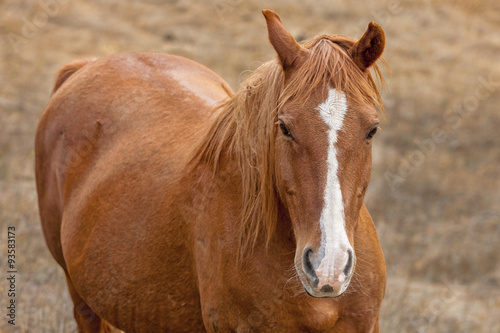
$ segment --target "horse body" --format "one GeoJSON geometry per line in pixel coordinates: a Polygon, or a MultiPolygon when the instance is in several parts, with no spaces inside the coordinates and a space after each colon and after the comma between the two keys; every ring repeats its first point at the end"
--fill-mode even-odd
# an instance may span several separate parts
{"type": "Polygon", "coordinates": [[[68,281],[97,313],[121,326],[132,328],[126,321],[140,318],[141,308],[145,319],[154,313],[158,320],[152,322],[159,326],[186,327],[186,331],[192,331],[186,322],[201,327],[201,316],[192,256],[193,249],[187,240],[192,238],[191,221],[185,222],[172,205],[177,193],[184,195],[177,183],[186,163],[186,155],[211,117],[210,110],[215,102],[228,97],[223,81],[208,69],[182,58],[158,54],[124,54],[90,63],[83,68],[54,95],[41,121],[37,139],[37,173],[42,221],[52,252],[58,261],[66,270],[68,281]],[[186,80],[193,80],[188,84],[195,91],[189,91],[181,80],[183,71],[186,80]],[[179,287],[173,287],[172,281],[179,281],[179,287]],[[109,95],[118,96],[110,102],[109,95]],[[121,308],[122,303],[132,304],[121,308]],[[56,188],[59,195],[52,194],[56,188]]]}
{"type": "MultiPolygon", "coordinates": [[[[385,287],[385,265],[374,225],[364,205],[353,208],[355,220],[349,238],[356,255],[356,268],[349,287],[342,296],[335,298],[315,298],[307,295],[293,269],[296,258],[297,239],[289,207],[285,201],[277,200],[276,230],[268,238],[258,237],[247,255],[240,258],[243,185],[246,179],[233,155],[225,147],[221,149],[217,168],[203,159],[193,159],[192,149],[201,145],[224,114],[224,109],[215,107],[234,97],[231,89],[219,76],[197,63],[175,56],[147,53],[129,53],[67,66],[41,119],[36,140],[36,172],[41,221],[48,247],[65,272],[80,332],[103,332],[111,325],[127,332],[171,331],[176,332],[264,332],[268,331],[313,332],[378,332],[378,318],[385,287]]],[[[316,104],[325,96],[318,93],[316,104]]]]}

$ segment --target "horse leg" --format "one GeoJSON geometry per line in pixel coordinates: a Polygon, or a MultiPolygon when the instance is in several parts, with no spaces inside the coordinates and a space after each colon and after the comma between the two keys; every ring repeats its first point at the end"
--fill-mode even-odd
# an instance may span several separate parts
{"type": "Polygon", "coordinates": [[[74,316],[77,323],[79,333],[102,333],[113,332],[113,327],[108,323],[100,318],[83,300],[77,292],[74,287],[68,275],[66,273],[66,279],[71,298],[74,304],[74,316]]]}

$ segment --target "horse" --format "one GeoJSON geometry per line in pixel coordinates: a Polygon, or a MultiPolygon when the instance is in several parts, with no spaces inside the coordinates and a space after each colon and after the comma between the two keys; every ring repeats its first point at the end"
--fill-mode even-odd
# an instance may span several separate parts
{"type": "Polygon", "coordinates": [[[102,58],[78,60],[61,67],[49,102],[41,117],[35,139],[35,169],[40,217],[48,249],[64,271],[79,332],[105,332],[116,329],[133,332],[378,332],[380,308],[385,292],[386,275],[384,258],[373,221],[363,202],[371,171],[371,146],[383,107],[379,91],[383,79],[377,63],[386,45],[383,29],[372,21],[359,41],[340,35],[322,35],[300,45],[284,27],[277,13],[263,9],[270,43],[278,55],[249,75],[236,93],[213,71],[193,61],[178,56],[155,53],[123,53],[102,58]]]}

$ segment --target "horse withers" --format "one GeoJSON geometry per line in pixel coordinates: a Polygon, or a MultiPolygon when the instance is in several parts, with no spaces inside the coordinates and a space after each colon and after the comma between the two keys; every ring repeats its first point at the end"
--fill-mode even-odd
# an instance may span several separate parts
{"type": "Polygon", "coordinates": [[[48,248],[65,273],[79,332],[103,332],[115,328],[128,332],[379,332],[378,318],[385,289],[385,264],[374,224],[362,200],[370,179],[372,138],[377,130],[381,99],[370,69],[382,80],[376,63],[385,46],[384,32],[373,22],[359,41],[339,35],[321,35],[301,45],[286,31],[276,13],[264,9],[270,41],[278,57],[262,65],[244,81],[240,90],[234,94],[225,81],[206,67],[181,57],[154,53],[128,53],[70,63],[59,71],[52,97],[41,118],[36,138],[36,177],[41,220],[48,248]]]}

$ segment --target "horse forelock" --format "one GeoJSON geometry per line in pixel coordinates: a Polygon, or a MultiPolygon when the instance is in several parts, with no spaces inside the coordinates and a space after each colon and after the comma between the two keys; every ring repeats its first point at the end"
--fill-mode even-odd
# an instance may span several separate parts
{"type": "MultiPolygon", "coordinates": [[[[309,50],[309,55],[301,66],[295,70],[281,96],[280,101],[282,105],[289,99],[299,96],[307,97],[312,95],[312,92],[322,87],[329,88],[334,88],[345,93],[351,100],[355,101],[358,105],[372,107],[374,106],[381,111],[383,111],[383,105],[378,87],[385,87],[385,82],[383,78],[379,67],[375,63],[371,68],[375,76],[375,80],[369,71],[363,72],[358,67],[353,61],[348,51],[356,42],[354,39],[340,35],[320,35],[307,42],[302,45],[305,49],[309,50]]],[[[384,60],[381,58],[382,63],[387,66],[384,60]]]]}
{"type": "Polygon", "coordinates": [[[191,167],[195,167],[201,163],[206,163],[215,175],[221,168],[221,157],[225,155],[237,163],[242,182],[242,207],[239,239],[240,255],[253,248],[260,236],[264,236],[268,245],[276,226],[278,215],[278,196],[276,186],[274,147],[278,111],[286,102],[295,98],[301,98],[304,102],[317,89],[331,87],[344,92],[347,97],[361,106],[365,105],[383,111],[383,106],[378,87],[385,85],[380,69],[375,63],[371,68],[375,74],[375,81],[370,72],[362,72],[352,60],[347,51],[356,42],[352,38],[336,35],[321,35],[302,45],[310,52],[305,62],[285,81],[285,75],[281,66],[277,59],[264,63],[244,80],[238,92],[218,106],[220,113],[208,131],[205,137],[195,149],[190,162],[191,167]]]}

